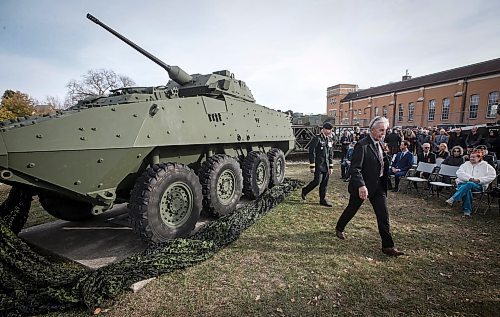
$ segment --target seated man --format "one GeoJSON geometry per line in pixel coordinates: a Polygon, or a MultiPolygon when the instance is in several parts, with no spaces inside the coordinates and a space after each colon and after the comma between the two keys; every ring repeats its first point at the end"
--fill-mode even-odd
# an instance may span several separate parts
{"type": "Polygon", "coordinates": [[[436,163],[436,155],[432,152],[430,150],[431,146],[430,143],[424,143],[422,146],[422,152],[418,153],[417,158],[417,162],[422,162],[434,164],[436,163]]]}
{"type": "Polygon", "coordinates": [[[457,177],[456,181],[457,185],[457,191],[446,201],[450,206],[456,201],[463,201],[462,209],[465,217],[470,217],[472,209],[472,192],[480,192],[486,189],[491,182],[495,179],[496,175],[495,169],[485,161],[483,159],[483,150],[474,150],[470,156],[469,160],[460,166],[457,172],[457,177]]]}
{"type": "Polygon", "coordinates": [[[487,162],[489,164],[496,169],[497,169],[497,158],[495,153],[494,152],[490,153],[485,145],[480,145],[476,147],[475,150],[482,150],[484,155],[483,160],[487,162]]]}
{"type": "MultiPolygon", "coordinates": [[[[407,150],[410,146],[410,142],[406,140],[401,142],[400,147],[401,152],[397,152],[396,156],[389,169],[389,175],[395,175],[395,185],[393,189],[394,193],[395,192],[399,191],[399,186],[400,178],[405,175],[412,166],[413,162],[413,154],[407,150]]],[[[392,187],[392,184],[389,184],[389,188],[392,187]]]]}
{"type": "Polygon", "coordinates": [[[356,143],[356,141],[354,141],[350,143],[345,156],[342,160],[341,165],[341,178],[345,180],[343,181],[348,181],[349,179],[349,170],[351,162],[353,150],[356,143]]]}

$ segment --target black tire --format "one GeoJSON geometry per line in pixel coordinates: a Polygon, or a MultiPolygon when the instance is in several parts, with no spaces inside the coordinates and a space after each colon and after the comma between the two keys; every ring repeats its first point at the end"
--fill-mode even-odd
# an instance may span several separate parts
{"type": "Polygon", "coordinates": [[[234,211],[241,197],[243,189],[243,178],[241,169],[238,162],[232,157],[225,155],[214,155],[204,162],[200,170],[199,175],[200,182],[202,186],[203,200],[203,204],[204,210],[213,215],[218,216],[225,215],[234,211]]]}
{"type": "Polygon", "coordinates": [[[285,167],[286,165],[285,156],[282,150],[277,148],[272,148],[267,154],[270,164],[270,171],[271,171],[270,175],[269,188],[278,185],[282,184],[285,177],[285,167]]]}
{"type": "Polygon", "coordinates": [[[92,210],[92,204],[75,200],[61,196],[57,196],[50,194],[42,194],[42,193],[38,195],[41,206],[51,215],[57,218],[68,221],[82,221],[87,220],[93,217],[92,210]]]}
{"type": "Polygon", "coordinates": [[[195,173],[184,164],[162,163],[149,168],[138,178],[132,191],[130,201],[128,205],[131,224],[135,232],[146,242],[161,242],[174,238],[187,236],[194,228],[199,218],[202,205],[202,193],[201,186],[195,173]]]}
{"type": "Polygon", "coordinates": [[[250,198],[254,199],[260,196],[267,188],[269,183],[270,175],[270,165],[269,160],[266,154],[261,152],[255,151],[250,151],[243,162],[243,169],[244,183],[243,190],[245,195],[250,198]]]}

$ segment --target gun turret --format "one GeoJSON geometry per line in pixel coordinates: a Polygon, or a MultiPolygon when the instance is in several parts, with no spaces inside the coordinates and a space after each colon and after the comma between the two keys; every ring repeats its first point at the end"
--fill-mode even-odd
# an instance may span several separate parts
{"type": "Polygon", "coordinates": [[[166,64],[162,61],[150,53],[140,47],[102,22],[90,14],[87,14],[87,18],[105,29],[145,56],[167,71],[171,80],[182,86],[192,81],[193,77],[177,66],[171,66],[166,64]]]}

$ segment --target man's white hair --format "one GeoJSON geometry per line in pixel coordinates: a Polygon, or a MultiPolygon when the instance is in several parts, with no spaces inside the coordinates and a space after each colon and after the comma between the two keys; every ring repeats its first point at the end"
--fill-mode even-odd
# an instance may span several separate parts
{"type": "Polygon", "coordinates": [[[386,117],[380,116],[376,116],[370,121],[369,126],[370,130],[371,129],[377,124],[384,123],[386,126],[387,128],[389,125],[389,121],[386,117]]]}

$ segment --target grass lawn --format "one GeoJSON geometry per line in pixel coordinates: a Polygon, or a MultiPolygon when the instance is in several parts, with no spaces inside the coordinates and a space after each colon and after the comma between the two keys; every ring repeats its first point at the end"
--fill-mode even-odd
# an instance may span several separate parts
{"type": "MultiPolygon", "coordinates": [[[[125,293],[103,309],[105,316],[372,316],[498,316],[500,311],[500,218],[496,206],[485,216],[475,215],[470,219],[463,219],[458,208],[451,209],[444,202],[445,198],[419,197],[413,194],[389,192],[388,197],[393,236],[397,246],[407,252],[407,257],[391,258],[382,253],[374,214],[369,203],[365,203],[346,229],[347,241],[337,240],[334,234],[335,223],[347,203],[347,183],[340,181],[338,169],[330,180],[327,198],[334,203],[333,209],[319,206],[317,189],[310,193],[305,203],[300,198],[300,191],[296,191],[270,213],[241,235],[240,239],[218,253],[211,259],[193,267],[162,276],[136,294],[125,293]]],[[[287,164],[287,176],[307,181],[311,179],[307,162],[287,164]]],[[[48,316],[88,316],[88,311],[82,309],[63,313],[53,313],[48,316]]],[[[43,220],[35,210],[30,216],[30,225],[43,220]]]]}

